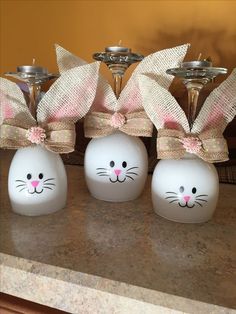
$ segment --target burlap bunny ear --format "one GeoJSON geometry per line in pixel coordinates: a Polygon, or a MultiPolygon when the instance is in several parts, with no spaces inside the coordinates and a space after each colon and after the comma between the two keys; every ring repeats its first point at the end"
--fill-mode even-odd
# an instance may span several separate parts
{"type": "Polygon", "coordinates": [[[102,87],[101,97],[96,97],[90,113],[86,116],[85,123],[85,137],[96,137],[105,136],[113,133],[118,129],[126,134],[134,136],[152,136],[152,124],[143,109],[142,98],[138,78],[139,74],[144,73],[150,77],[155,77],[159,84],[165,88],[168,88],[174,78],[166,74],[166,70],[171,67],[177,67],[182,61],[189,46],[188,44],[158,52],[146,57],[137,67],[127,84],[121,93],[118,99],[115,99],[114,92],[108,89],[108,83],[104,84],[102,87]],[[107,93],[103,92],[106,88],[107,93]]]}
{"type": "Polygon", "coordinates": [[[31,114],[28,108],[23,94],[19,87],[14,83],[6,79],[0,78],[0,148],[16,149],[22,147],[28,146],[32,144],[28,140],[26,137],[27,130],[31,127],[35,127],[37,123],[31,114]]]}
{"type": "Polygon", "coordinates": [[[10,149],[15,149],[30,146],[34,144],[41,145],[51,151],[59,153],[68,153],[74,151],[75,139],[75,128],[74,123],[88,112],[96,94],[97,87],[99,63],[95,63],[85,65],[65,71],[55,83],[51,87],[39,103],[37,110],[37,123],[32,117],[27,107],[22,94],[18,87],[9,83],[4,80],[4,86],[1,85],[4,91],[1,103],[1,116],[3,121],[0,127],[0,147],[10,149]],[[5,95],[7,90],[7,98],[5,95]]]}
{"type": "Polygon", "coordinates": [[[55,44],[55,48],[57,60],[57,64],[59,69],[60,74],[61,74],[66,71],[79,66],[87,64],[88,63],[84,60],[76,56],[62,47],[57,44],[55,44]]]}
{"type": "Polygon", "coordinates": [[[8,120],[13,119],[20,121],[26,126],[36,124],[35,120],[31,114],[26,103],[23,93],[17,85],[17,84],[9,80],[0,77],[0,125],[4,123],[4,121],[8,120]]]}
{"type": "Polygon", "coordinates": [[[162,86],[155,80],[145,75],[140,75],[138,79],[139,80],[140,88],[142,99],[142,103],[145,110],[150,119],[158,130],[164,128],[174,129],[178,130],[184,128],[185,132],[189,132],[189,124],[185,114],[183,110],[179,105],[175,99],[171,94],[166,88],[162,86]]]}
{"type": "Polygon", "coordinates": [[[158,130],[157,147],[157,154],[159,159],[178,159],[183,158],[186,152],[196,155],[206,161],[211,162],[220,162],[228,160],[228,154],[227,143],[222,133],[228,122],[232,120],[235,115],[235,79],[234,74],[215,91],[212,94],[204,105],[197,119],[194,124],[195,128],[190,131],[189,124],[184,112],[171,94],[156,82],[148,77],[142,76],[139,78],[143,100],[143,105],[148,115],[158,130]],[[218,104],[220,99],[225,101],[218,104]],[[219,111],[215,114],[214,110],[219,111]],[[221,107],[223,103],[225,106],[221,107]],[[216,115],[217,119],[214,118],[216,115]]]}
{"type": "MultiPolygon", "coordinates": [[[[93,104],[91,108],[92,111],[100,111],[104,112],[108,111],[116,106],[117,106],[117,100],[112,88],[106,79],[100,74],[98,76],[98,82],[96,95],[93,104]]],[[[70,69],[81,66],[86,64],[88,63],[84,60],[76,56],[62,47],[56,44],[55,46],[57,59],[57,62],[60,73],[62,73],[70,69]]]]}
{"type": "Polygon", "coordinates": [[[214,89],[208,97],[202,107],[193,125],[192,132],[195,133],[199,133],[202,131],[212,129],[219,129],[223,133],[228,123],[233,120],[236,114],[236,67],[229,76],[224,82],[220,84],[218,88],[214,89]]]}
{"type": "Polygon", "coordinates": [[[93,102],[96,93],[98,78],[99,62],[93,62],[95,63],[85,65],[71,69],[63,73],[55,82],[39,103],[37,113],[37,119],[38,123],[45,124],[56,121],[65,122],[70,122],[74,123],[85,115],[89,110],[93,102]]]}
{"type": "MultiPolygon", "coordinates": [[[[124,88],[118,100],[117,100],[112,88],[105,78],[101,75],[99,75],[99,79],[96,97],[90,111],[103,112],[115,112],[119,111],[123,113],[127,113],[136,112],[142,110],[142,100],[139,88],[138,80],[138,76],[140,73],[144,73],[151,77],[154,77],[158,80],[159,84],[167,89],[170,85],[174,77],[166,74],[166,70],[171,67],[177,67],[183,60],[189,46],[189,44],[185,44],[177,47],[160,51],[145,57],[144,60],[139,63],[128,82],[124,88]]],[[[80,66],[86,63],[84,60],[72,54],[68,51],[56,44],[57,61],[60,73],[72,68],[80,66]]]]}
{"type": "Polygon", "coordinates": [[[139,79],[138,78],[140,74],[144,74],[151,78],[155,78],[155,79],[162,88],[168,89],[174,77],[166,74],[166,69],[178,67],[183,60],[190,45],[186,44],[179,46],[173,48],[162,50],[152,54],[144,58],[138,65],[120,95],[119,100],[118,110],[126,113],[131,112],[142,110],[143,107],[142,102],[142,97],[140,91],[139,79]]]}
{"type": "MultiPolygon", "coordinates": [[[[97,90],[95,98],[89,114],[85,118],[85,137],[97,137],[109,135],[118,129],[130,135],[137,136],[152,136],[152,125],[146,114],[143,110],[142,99],[138,82],[138,74],[144,73],[151,77],[155,77],[161,86],[168,88],[174,78],[166,74],[166,70],[171,67],[177,67],[182,61],[189,46],[188,44],[158,52],[146,57],[137,67],[118,99],[116,97],[109,83],[99,74],[97,90]]],[[[85,62],[59,46],[56,46],[57,59],[60,72],[80,66],[85,62]]]]}

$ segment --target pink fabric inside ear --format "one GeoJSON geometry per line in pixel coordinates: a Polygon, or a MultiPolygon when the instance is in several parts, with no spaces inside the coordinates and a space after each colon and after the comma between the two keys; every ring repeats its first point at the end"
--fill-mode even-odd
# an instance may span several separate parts
{"type": "Polygon", "coordinates": [[[228,103],[228,98],[226,94],[222,94],[218,99],[216,99],[214,104],[210,112],[206,118],[204,122],[204,130],[209,129],[213,127],[218,127],[224,121],[225,111],[225,106],[221,104],[225,104],[228,103]]]}
{"type": "Polygon", "coordinates": [[[177,129],[181,128],[179,127],[179,123],[177,123],[177,122],[173,117],[172,115],[168,114],[163,114],[164,127],[166,128],[173,129],[177,129]]]}
{"type": "Polygon", "coordinates": [[[217,128],[223,132],[228,124],[235,116],[236,86],[236,82],[235,77],[236,72],[233,71],[231,75],[222,83],[214,90],[213,90],[207,98],[196,119],[193,126],[193,130],[200,132],[206,130],[217,128]]]}
{"type": "Polygon", "coordinates": [[[140,91],[140,90],[137,85],[134,84],[134,82],[130,82],[128,86],[128,90],[124,90],[124,93],[121,93],[121,97],[119,99],[119,107],[121,111],[126,113],[129,112],[134,112],[140,110],[141,107],[142,109],[142,97],[140,91]]]}
{"type": "Polygon", "coordinates": [[[114,111],[117,107],[117,100],[113,90],[109,83],[100,75],[99,76],[98,83],[95,98],[91,107],[91,111],[103,112],[108,113],[106,112],[114,111]]]}
{"type": "MultiPolygon", "coordinates": [[[[84,116],[86,110],[87,98],[89,97],[90,91],[94,89],[94,82],[90,80],[83,82],[83,86],[78,85],[72,93],[74,95],[73,99],[69,100],[68,100],[66,96],[62,99],[60,101],[60,107],[55,113],[50,115],[47,121],[50,122],[54,122],[59,121],[66,120],[66,118],[73,118],[80,117],[84,116]],[[79,99],[79,104],[78,101],[78,95],[81,95],[79,99]]],[[[72,98],[72,95],[70,95],[70,98],[72,98]]]]}
{"type": "Polygon", "coordinates": [[[161,106],[157,104],[155,108],[155,112],[158,120],[163,122],[162,127],[165,128],[174,129],[179,130],[183,128],[180,125],[180,124],[173,115],[169,112],[163,112],[163,110],[161,110],[161,106]]]}
{"type": "Polygon", "coordinates": [[[98,88],[96,93],[95,100],[92,106],[92,111],[103,112],[107,112],[110,110],[106,109],[109,107],[109,101],[107,102],[108,99],[106,98],[103,90],[98,88]]]}
{"type": "Polygon", "coordinates": [[[209,129],[210,129],[214,126],[220,125],[222,122],[224,118],[224,114],[222,109],[222,112],[218,111],[214,112],[214,111],[209,115],[206,121],[206,126],[205,124],[204,130],[209,129]]]}
{"type": "Polygon", "coordinates": [[[14,111],[7,98],[7,97],[1,89],[0,94],[0,98],[1,110],[1,114],[4,120],[5,119],[9,119],[14,118],[14,111]]]}
{"type": "Polygon", "coordinates": [[[120,101],[122,102],[118,105],[122,106],[120,108],[122,112],[133,112],[137,111],[140,107],[140,104],[142,100],[140,90],[137,86],[133,84],[132,88],[130,88],[130,92],[125,95],[125,97],[122,97],[122,95],[120,101]]]}

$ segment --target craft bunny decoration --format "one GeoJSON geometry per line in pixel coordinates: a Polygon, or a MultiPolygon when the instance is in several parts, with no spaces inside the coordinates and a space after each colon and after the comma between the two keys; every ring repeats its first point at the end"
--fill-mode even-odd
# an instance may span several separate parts
{"type": "Polygon", "coordinates": [[[20,214],[33,216],[52,213],[64,207],[66,203],[67,193],[67,178],[63,163],[58,153],[68,153],[74,151],[75,137],[75,128],[74,123],[85,115],[89,110],[95,97],[98,77],[99,62],[86,65],[66,71],[55,82],[41,100],[38,105],[36,119],[32,116],[25,101],[23,93],[16,84],[6,79],[0,78],[0,147],[10,149],[18,149],[14,157],[9,171],[8,186],[10,200],[14,211],[20,214]]]}
{"type": "MultiPolygon", "coordinates": [[[[142,107],[142,102],[138,80],[138,75],[144,73],[152,77],[156,77],[160,85],[168,88],[173,78],[164,72],[171,66],[176,67],[183,59],[189,45],[185,45],[174,48],[161,51],[148,56],[141,61],[134,71],[130,79],[117,99],[114,92],[108,82],[100,75],[98,83],[97,93],[91,109],[85,118],[85,136],[92,138],[86,150],[85,157],[85,174],[88,187],[92,195],[96,198],[108,201],[126,201],[135,199],[141,194],[147,177],[148,159],[146,149],[143,143],[137,136],[152,136],[152,124],[142,107]]],[[[84,61],[71,54],[62,48],[57,46],[58,65],[61,65],[61,71],[84,64],[84,61]]]]}
{"type": "Polygon", "coordinates": [[[204,222],[208,220],[212,217],[217,203],[219,186],[217,173],[214,166],[210,163],[226,161],[228,158],[227,142],[222,135],[228,123],[235,117],[236,111],[236,68],[229,77],[217,88],[211,92],[202,107],[195,121],[191,130],[186,115],[172,95],[156,81],[148,77],[143,75],[139,77],[139,81],[143,100],[143,105],[148,115],[158,130],[157,147],[158,158],[162,159],[157,165],[153,175],[152,184],[152,198],[155,211],[160,215],[168,219],[183,222],[204,222]]]}

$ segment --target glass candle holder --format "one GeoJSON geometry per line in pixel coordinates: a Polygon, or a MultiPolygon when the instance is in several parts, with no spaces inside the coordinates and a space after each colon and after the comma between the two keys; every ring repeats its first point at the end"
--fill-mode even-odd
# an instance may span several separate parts
{"type": "Polygon", "coordinates": [[[90,192],[95,198],[107,201],[116,202],[122,202],[136,199],[142,192],[146,181],[148,169],[148,158],[146,149],[143,142],[138,138],[118,131],[110,135],[101,138],[93,139],[88,144],[85,155],[85,176],[88,188],[90,192]]]}
{"type": "Polygon", "coordinates": [[[219,184],[218,175],[214,165],[206,162],[199,158],[195,155],[187,153],[181,160],[160,160],[155,168],[152,179],[152,199],[154,210],[157,214],[169,220],[184,223],[202,223],[210,220],[215,210],[218,198],[219,190],[219,184]]]}
{"type": "MultiPolygon", "coordinates": [[[[67,197],[67,177],[64,165],[59,154],[51,152],[39,144],[23,148],[18,149],[14,156],[10,166],[8,180],[8,192],[13,211],[18,214],[30,216],[46,215],[61,209],[65,206],[67,197]]],[[[33,117],[36,118],[37,105],[42,84],[53,78],[58,76],[54,74],[48,74],[47,69],[39,66],[22,66],[17,68],[17,72],[8,72],[6,75],[16,78],[27,83],[30,95],[28,106],[33,117]]]]}
{"type": "MultiPolygon", "coordinates": [[[[217,172],[213,164],[211,164],[199,158],[194,154],[186,153],[182,159],[178,160],[160,160],[155,168],[152,179],[152,199],[155,212],[166,219],[183,223],[202,223],[208,221],[212,216],[215,210],[217,203],[219,191],[219,181],[217,172]]],[[[224,74],[228,71],[223,68],[213,68],[211,62],[205,61],[194,61],[183,63],[181,67],[167,70],[167,73],[181,78],[188,91],[188,110],[187,114],[189,125],[191,130],[195,117],[199,94],[203,86],[208,83],[219,74],[224,74]]]]}
{"type": "MultiPolygon", "coordinates": [[[[95,198],[112,202],[122,202],[136,199],[142,192],[146,181],[148,170],[148,157],[146,149],[142,141],[137,137],[128,135],[116,130],[113,134],[99,138],[95,138],[90,141],[85,152],[85,176],[88,188],[90,192],[95,198]]],[[[107,47],[103,53],[95,53],[93,57],[97,60],[104,62],[112,72],[114,83],[114,91],[117,98],[119,97],[121,90],[123,76],[126,70],[131,64],[142,60],[143,56],[131,52],[129,48],[117,46],[113,47],[107,47]]]]}
{"type": "Polygon", "coordinates": [[[48,150],[40,145],[35,145],[35,146],[18,149],[14,156],[10,166],[8,180],[8,192],[13,211],[18,214],[29,216],[38,216],[52,213],[65,207],[67,198],[67,177],[64,165],[59,154],[48,151],[48,150]]]}

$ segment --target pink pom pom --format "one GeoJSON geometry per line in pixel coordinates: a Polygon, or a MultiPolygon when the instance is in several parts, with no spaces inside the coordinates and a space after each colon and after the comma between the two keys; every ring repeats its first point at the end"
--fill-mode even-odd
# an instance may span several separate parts
{"type": "Polygon", "coordinates": [[[200,140],[196,137],[186,137],[179,141],[183,144],[183,146],[187,152],[191,153],[196,154],[200,151],[202,144],[200,140]]]}
{"type": "Polygon", "coordinates": [[[112,127],[116,128],[120,128],[121,126],[125,124],[126,120],[125,116],[122,114],[117,112],[112,115],[110,123],[112,127]]]}
{"type": "Polygon", "coordinates": [[[39,127],[31,127],[27,132],[26,136],[28,140],[32,142],[33,143],[38,144],[43,143],[46,137],[45,130],[43,128],[39,127]]]}

